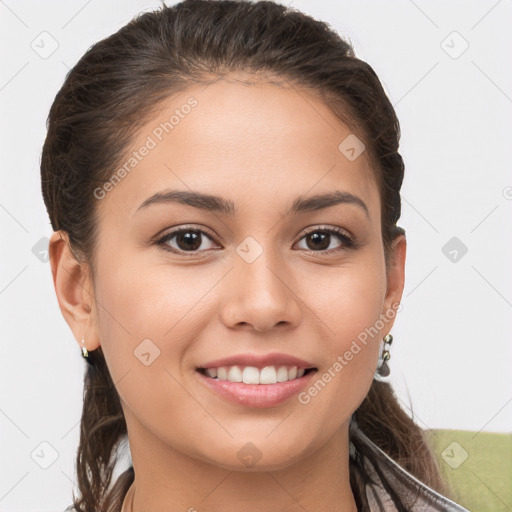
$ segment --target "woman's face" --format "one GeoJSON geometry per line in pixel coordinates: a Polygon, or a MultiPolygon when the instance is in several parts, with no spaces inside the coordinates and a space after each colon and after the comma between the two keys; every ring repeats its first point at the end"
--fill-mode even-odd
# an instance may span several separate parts
{"type": "MultiPolygon", "coordinates": [[[[118,180],[97,191],[99,220],[94,297],[90,323],[85,332],[89,350],[101,345],[125,411],[132,453],[143,448],[157,454],[174,452],[227,468],[250,468],[249,459],[265,470],[283,468],[316,452],[343,426],[367,394],[373,378],[382,337],[390,331],[403,287],[404,242],[400,246],[398,264],[392,268],[387,281],[381,233],[380,198],[362,146],[321,101],[296,88],[221,82],[189,89],[170,99],[139,132],[126,159],[119,164],[118,180]],[[226,371],[236,380],[237,371],[230,366],[275,366],[277,375],[294,376],[294,361],[271,359],[277,353],[297,358],[317,369],[288,384],[235,384],[203,375],[197,368],[218,367],[216,360],[234,356],[226,371]],[[343,200],[307,200],[335,194],[343,200]],[[271,356],[255,363],[241,356],[271,356]]],[[[260,373],[248,370],[245,378],[260,378],[260,373]]],[[[274,379],[272,368],[262,373],[274,379]]]]}

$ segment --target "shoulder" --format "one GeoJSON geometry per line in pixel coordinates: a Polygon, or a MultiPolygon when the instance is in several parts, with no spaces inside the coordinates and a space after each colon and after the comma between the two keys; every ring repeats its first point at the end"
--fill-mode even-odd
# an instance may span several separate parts
{"type": "Polygon", "coordinates": [[[371,510],[395,510],[394,501],[388,489],[391,488],[393,493],[399,498],[409,512],[422,512],[426,510],[440,512],[471,512],[465,508],[437,492],[416,478],[390,457],[366,436],[358,427],[351,429],[350,457],[355,458],[358,451],[355,445],[364,447],[364,454],[358,454],[363,460],[364,468],[370,478],[365,486],[366,496],[371,510]]]}

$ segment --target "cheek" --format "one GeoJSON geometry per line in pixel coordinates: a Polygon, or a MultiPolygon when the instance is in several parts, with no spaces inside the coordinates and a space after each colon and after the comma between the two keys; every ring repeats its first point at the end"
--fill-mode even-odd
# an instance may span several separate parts
{"type": "Polygon", "coordinates": [[[109,370],[123,404],[131,411],[136,411],[136,418],[169,426],[174,421],[168,405],[174,403],[187,404],[188,396],[179,383],[179,365],[186,351],[187,339],[183,334],[192,330],[190,322],[193,315],[186,315],[195,296],[173,292],[173,289],[188,289],[177,279],[166,282],[165,273],[155,267],[141,265],[135,261],[127,263],[118,260],[117,264],[105,264],[98,272],[97,286],[99,329],[100,341],[109,370]]]}
{"type": "MultiPolygon", "coordinates": [[[[327,327],[332,348],[337,351],[343,350],[350,346],[350,341],[358,337],[378,321],[384,303],[386,287],[385,269],[379,260],[375,258],[363,263],[359,263],[336,270],[329,276],[324,276],[322,280],[323,286],[314,288],[310,294],[312,303],[316,304],[316,310],[319,317],[327,327]]],[[[305,282],[315,282],[310,275],[305,282]]]]}
{"type": "Polygon", "coordinates": [[[181,362],[188,346],[204,326],[200,321],[210,318],[202,312],[205,304],[201,300],[216,281],[212,275],[199,274],[200,267],[190,267],[171,272],[168,265],[151,263],[142,258],[128,257],[122,258],[120,254],[115,261],[104,258],[98,266],[96,280],[96,294],[98,305],[98,322],[100,341],[113,377],[121,378],[128,370],[134,371],[149,360],[154,360],[153,366],[164,365],[168,368],[177,367],[181,362]]]}
{"type": "Polygon", "coordinates": [[[170,273],[164,265],[151,262],[137,255],[135,251],[133,255],[121,256],[110,263],[105,257],[97,275],[97,297],[101,305],[99,313],[104,321],[101,325],[103,335],[119,333],[115,336],[106,336],[107,343],[122,339],[134,348],[137,341],[153,336],[159,337],[175,324],[176,318],[184,315],[191,302],[200,298],[200,291],[191,286],[192,279],[184,272],[170,273]]]}
{"type": "MultiPolygon", "coordinates": [[[[386,290],[385,269],[378,259],[376,259],[365,265],[340,270],[328,280],[323,281],[322,294],[318,289],[311,298],[311,302],[317,305],[315,310],[324,328],[320,338],[322,346],[324,367],[317,377],[331,390],[326,393],[318,393],[320,400],[327,407],[334,402],[345,405],[350,401],[355,410],[366,394],[372,381],[380,347],[382,326],[381,315],[386,290]]],[[[323,390],[323,384],[319,383],[317,387],[323,390]]]]}

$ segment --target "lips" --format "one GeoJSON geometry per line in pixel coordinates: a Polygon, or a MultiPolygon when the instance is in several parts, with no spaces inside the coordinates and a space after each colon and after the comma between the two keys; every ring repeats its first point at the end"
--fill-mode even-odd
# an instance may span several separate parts
{"type": "Polygon", "coordinates": [[[275,407],[285,402],[298,393],[310,382],[312,377],[318,370],[312,363],[294,356],[282,353],[257,354],[251,353],[234,355],[206,362],[196,368],[199,379],[210,391],[226,400],[243,406],[260,408],[269,407],[275,407]]]}
{"type": "MultiPolygon", "coordinates": [[[[302,375],[287,381],[264,384],[265,383],[258,383],[234,382],[211,377],[204,374],[204,370],[197,369],[196,373],[200,383],[213,394],[225,400],[240,406],[258,408],[269,408],[276,407],[287,402],[294,396],[301,392],[305,387],[309,385],[317,370],[313,369],[304,370],[304,367],[299,370],[294,366],[295,372],[305,372],[302,375]]],[[[257,371],[254,366],[251,371],[257,371]]],[[[267,368],[276,368],[272,366],[267,368]]],[[[219,367],[224,369],[227,367],[219,367]]]]}

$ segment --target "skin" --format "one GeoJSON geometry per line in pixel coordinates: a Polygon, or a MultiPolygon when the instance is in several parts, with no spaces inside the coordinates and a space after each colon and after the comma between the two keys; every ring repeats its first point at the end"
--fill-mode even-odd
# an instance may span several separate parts
{"type": "Polygon", "coordinates": [[[189,89],[166,101],[133,141],[132,150],[139,148],[156,127],[193,96],[199,104],[113,189],[97,204],[100,217],[94,281],[86,265],[78,263],[70,253],[65,233],[55,232],[50,242],[52,271],[60,308],[79,345],[83,335],[89,351],[102,347],[126,417],[131,453],[136,474],[133,510],[202,511],[357,511],[349,482],[348,434],[349,420],[369,390],[378,360],[379,345],[394,323],[393,318],[306,406],[294,396],[278,407],[252,408],[228,402],[204,387],[195,368],[208,361],[236,353],[285,352],[314,363],[322,376],[359,335],[399,302],[403,293],[406,238],[397,238],[387,275],[382,244],[379,193],[365,154],[350,162],[337,147],[352,132],[320,101],[302,90],[266,83],[249,86],[232,80],[189,89]],[[234,202],[239,213],[231,216],[176,203],[152,205],[136,213],[141,202],[163,189],[191,190],[221,196],[234,202]],[[337,190],[347,191],[360,197],[368,207],[368,217],[359,206],[347,203],[285,217],[283,213],[298,195],[310,196],[337,190]],[[210,230],[218,240],[203,235],[194,254],[175,238],[166,243],[180,253],[168,252],[151,240],[157,235],[191,224],[193,228],[210,230]],[[305,236],[305,228],[341,227],[357,238],[358,246],[351,250],[334,234],[319,248],[305,236]],[[133,355],[143,339],[149,339],[161,352],[148,367],[133,355]],[[247,237],[253,237],[264,252],[250,264],[235,251],[247,237]],[[256,464],[247,468],[236,454],[249,442],[262,454],[256,464]]]}

